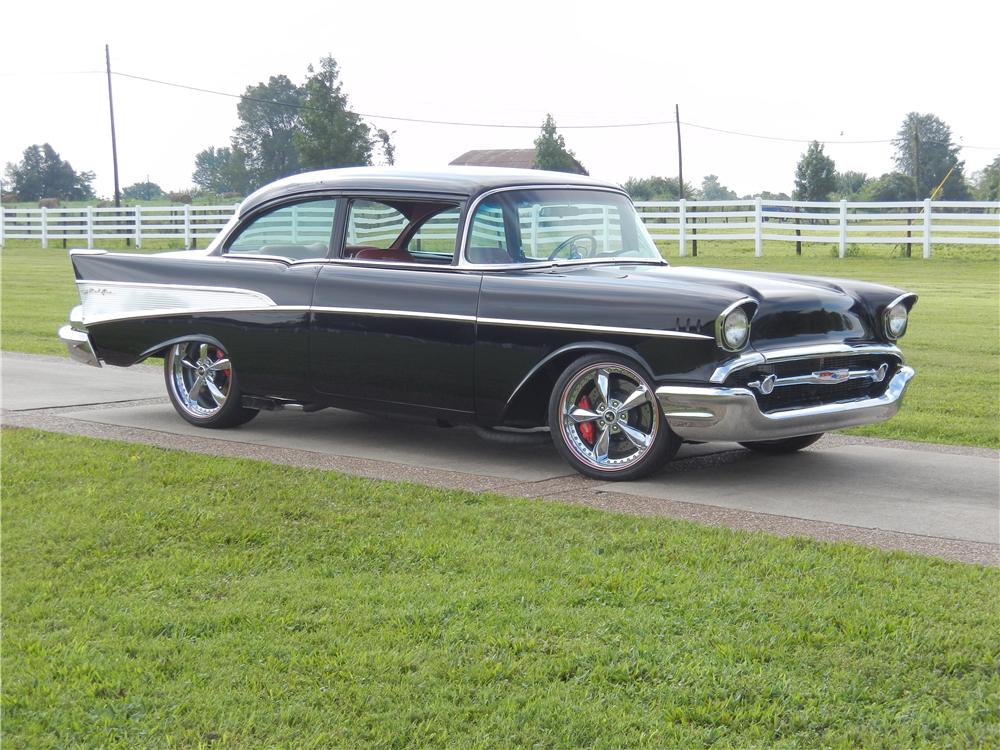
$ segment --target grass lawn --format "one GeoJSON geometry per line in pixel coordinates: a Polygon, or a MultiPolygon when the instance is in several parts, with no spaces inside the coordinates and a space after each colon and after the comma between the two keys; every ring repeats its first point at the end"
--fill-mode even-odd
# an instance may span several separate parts
{"type": "Polygon", "coordinates": [[[362,479],[241,459],[199,456],[150,447],[19,430],[2,432],[3,749],[52,748],[544,747],[549,748],[974,748],[1000,745],[999,571],[917,556],[592,511],[578,507],[362,479]]]}
{"type": "MultiPolygon", "coordinates": [[[[857,434],[907,440],[1000,448],[1000,250],[987,246],[942,246],[931,259],[890,257],[891,246],[861,247],[858,253],[846,259],[831,258],[831,245],[804,245],[803,256],[794,256],[794,245],[779,242],[766,245],[764,258],[754,258],[751,243],[700,241],[698,258],[676,258],[676,244],[663,250],[672,264],[703,265],[855,278],[901,286],[921,295],[912,316],[909,331],[900,344],[907,360],[919,373],[909,387],[906,403],[897,417],[886,423],[849,431],[857,434]]],[[[0,252],[2,279],[2,346],[3,350],[65,355],[65,347],[54,334],[67,321],[69,309],[79,303],[68,255],[63,249],[41,250],[36,243],[13,241],[0,252]]],[[[167,249],[168,243],[162,241],[151,249],[167,249]]]]}

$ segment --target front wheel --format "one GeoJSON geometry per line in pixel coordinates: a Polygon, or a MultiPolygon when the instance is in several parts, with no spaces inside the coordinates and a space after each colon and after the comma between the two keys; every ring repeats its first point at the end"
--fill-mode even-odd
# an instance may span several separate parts
{"type": "Polygon", "coordinates": [[[553,389],[549,407],[549,423],[554,444],[564,459],[577,471],[593,478],[611,481],[633,480],[650,474],[659,469],[676,454],[682,440],[669,428],[664,418],[649,377],[639,363],[627,358],[595,354],[578,359],[561,376],[553,389]]]}
{"type": "Polygon", "coordinates": [[[822,437],[824,433],[814,434],[790,438],[767,441],[739,442],[740,445],[753,451],[772,454],[785,454],[795,452],[815,443],[822,437]]]}
{"type": "Polygon", "coordinates": [[[254,418],[260,412],[242,407],[242,392],[238,385],[232,363],[224,351],[213,343],[198,341],[176,344],[168,350],[164,366],[165,379],[169,397],[175,409],[182,418],[196,426],[212,428],[224,428],[243,424],[254,418]]]}

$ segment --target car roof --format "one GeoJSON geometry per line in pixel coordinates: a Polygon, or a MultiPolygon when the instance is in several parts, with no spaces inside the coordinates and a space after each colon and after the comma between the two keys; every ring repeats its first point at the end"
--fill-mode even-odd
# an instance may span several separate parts
{"type": "Polygon", "coordinates": [[[544,186],[593,187],[624,192],[619,186],[585,176],[568,173],[540,170],[491,167],[446,166],[425,171],[394,167],[351,167],[308,172],[290,176],[264,186],[247,197],[241,205],[240,213],[244,213],[263,203],[289,194],[349,190],[395,191],[437,193],[473,197],[497,188],[510,187],[544,186]]]}

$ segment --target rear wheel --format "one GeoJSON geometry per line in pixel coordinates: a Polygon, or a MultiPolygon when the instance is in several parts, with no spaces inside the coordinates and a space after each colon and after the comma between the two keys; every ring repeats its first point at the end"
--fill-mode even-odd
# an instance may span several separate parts
{"type": "Polygon", "coordinates": [[[164,367],[165,379],[169,397],[177,413],[188,422],[200,427],[223,428],[243,424],[254,418],[259,411],[242,407],[242,392],[238,385],[232,363],[224,351],[213,343],[198,341],[176,344],[168,350],[164,367]]]}
{"type": "Polygon", "coordinates": [[[765,441],[743,442],[738,443],[744,447],[759,452],[773,454],[785,454],[795,452],[815,443],[822,437],[824,433],[815,434],[777,440],[765,441]]]}
{"type": "Polygon", "coordinates": [[[612,481],[632,480],[651,474],[660,468],[676,454],[682,440],[666,424],[649,377],[639,363],[627,358],[595,354],[578,359],[560,377],[553,390],[549,407],[549,423],[553,441],[562,456],[574,469],[590,477],[612,481]]]}

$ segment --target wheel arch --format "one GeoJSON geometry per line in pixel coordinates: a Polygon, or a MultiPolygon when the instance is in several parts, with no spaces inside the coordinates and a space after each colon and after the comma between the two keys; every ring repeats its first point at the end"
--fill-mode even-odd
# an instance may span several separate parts
{"type": "Polygon", "coordinates": [[[547,414],[550,395],[559,377],[571,363],[585,355],[604,353],[627,357],[639,363],[649,373],[653,372],[647,361],[633,349],[625,346],[599,341],[582,341],[567,345],[552,352],[536,364],[525,376],[514,390],[500,414],[500,423],[505,425],[527,427],[547,424],[547,414]]]}
{"type": "Polygon", "coordinates": [[[193,342],[202,342],[211,344],[227,352],[228,348],[215,337],[207,334],[193,333],[170,339],[143,350],[134,360],[131,364],[137,364],[151,357],[160,356],[164,356],[169,348],[178,344],[193,342]]]}

